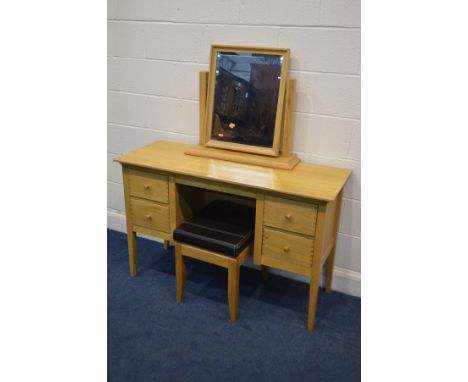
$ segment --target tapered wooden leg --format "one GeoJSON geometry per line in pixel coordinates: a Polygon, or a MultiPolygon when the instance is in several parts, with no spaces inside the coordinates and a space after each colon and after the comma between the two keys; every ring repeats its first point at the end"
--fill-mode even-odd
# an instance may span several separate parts
{"type": "Polygon", "coordinates": [[[167,251],[169,247],[169,241],[165,240],[164,239],[163,246],[164,251],[167,251]]]}
{"type": "Polygon", "coordinates": [[[316,310],[318,297],[319,283],[320,273],[318,273],[312,277],[310,282],[309,299],[309,308],[308,313],[307,330],[313,330],[315,322],[316,310]]]}
{"type": "Polygon", "coordinates": [[[338,234],[340,217],[340,213],[342,204],[343,191],[342,189],[336,199],[336,205],[333,230],[334,242],[333,248],[327,259],[326,264],[326,283],[325,290],[327,293],[331,292],[332,281],[333,277],[333,271],[335,256],[338,234]]]}
{"type": "Polygon", "coordinates": [[[175,244],[175,253],[176,275],[176,300],[179,304],[182,300],[185,287],[186,272],[186,268],[184,259],[182,255],[180,245],[175,244]]]}
{"type": "Polygon", "coordinates": [[[238,310],[239,288],[239,270],[240,266],[235,262],[233,262],[228,265],[228,292],[229,312],[230,320],[234,321],[237,320],[238,310]]]}
{"type": "Polygon", "coordinates": [[[130,271],[130,275],[134,278],[137,274],[137,244],[136,233],[131,231],[130,230],[127,236],[128,244],[129,265],[130,271]]]}
{"type": "Polygon", "coordinates": [[[264,265],[261,265],[261,276],[263,281],[267,281],[269,272],[269,267],[264,265]]]}
{"type": "Polygon", "coordinates": [[[327,259],[326,264],[326,284],[325,291],[328,293],[332,292],[331,291],[332,282],[333,276],[333,269],[334,265],[335,253],[336,245],[335,245],[332,250],[327,259]]]}

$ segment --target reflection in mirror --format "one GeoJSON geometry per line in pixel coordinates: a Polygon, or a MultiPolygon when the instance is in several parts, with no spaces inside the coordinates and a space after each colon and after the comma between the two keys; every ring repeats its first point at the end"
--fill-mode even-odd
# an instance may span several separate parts
{"type": "Polygon", "coordinates": [[[283,61],[283,56],[262,54],[223,52],[217,52],[216,75],[214,99],[214,109],[211,134],[212,139],[242,144],[266,147],[272,147],[274,138],[276,114],[281,76],[281,69],[283,61]]]}

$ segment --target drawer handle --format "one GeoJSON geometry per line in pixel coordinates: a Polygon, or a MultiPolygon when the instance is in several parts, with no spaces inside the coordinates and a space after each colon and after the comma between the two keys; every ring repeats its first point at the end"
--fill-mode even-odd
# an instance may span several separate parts
{"type": "Polygon", "coordinates": [[[150,220],[151,219],[151,215],[149,214],[148,214],[144,217],[146,217],[146,219],[150,220]]]}
{"type": "Polygon", "coordinates": [[[146,190],[149,190],[150,188],[150,186],[148,185],[144,185],[144,189],[146,190]]]}
{"type": "Polygon", "coordinates": [[[283,248],[284,252],[289,252],[290,249],[289,246],[286,246],[283,248]]]}
{"type": "Polygon", "coordinates": [[[285,215],[285,217],[287,220],[291,220],[292,216],[292,215],[288,213],[288,214],[285,215]]]}

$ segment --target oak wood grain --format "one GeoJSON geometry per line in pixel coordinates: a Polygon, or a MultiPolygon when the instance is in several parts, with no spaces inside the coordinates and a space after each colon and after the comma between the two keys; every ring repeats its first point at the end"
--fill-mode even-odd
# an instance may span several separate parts
{"type": "Polygon", "coordinates": [[[284,195],[291,195],[321,201],[334,201],[340,191],[351,174],[351,170],[305,163],[301,162],[292,170],[282,170],[225,161],[185,155],[184,153],[190,145],[166,141],[158,141],[116,158],[116,161],[126,165],[184,175],[242,186],[243,187],[280,193],[284,195]]]}
{"type": "Polygon", "coordinates": [[[167,203],[168,201],[168,176],[166,175],[131,169],[128,174],[129,180],[129,189],[130,195],[151,200],[158,202],[167,203]]]}
{"type": "Polygon", "coordinates": [[[170,225],[169,206],[142,199],[131,197],[131,205],[132,221],[134,225],[137,225],[168,233],[170,232],[170,225]]]}
{"type": "Polygon", "coordinates": [[[309,269],[311,268],[312,263],[314,240],[304,236],[281,231],[267,227],[265,227],[263,231],[262,256],[263,260],[271,258],[284,263],[292,264],[309,269]]]}
{"type": "Polygon", "coordinates": [[[265,197],[264,216],[264,223],[265,225],[313,236],[315,232],[315,227],[317,215],[317,210],[318,206],[316,204],[306,203],[284,198],[274,197],[268,195],[265,197]]]}

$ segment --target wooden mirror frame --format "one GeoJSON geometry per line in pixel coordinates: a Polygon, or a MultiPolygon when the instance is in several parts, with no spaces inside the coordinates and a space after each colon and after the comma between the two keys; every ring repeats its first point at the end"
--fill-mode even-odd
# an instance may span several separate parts
{"type": "Polygon", "coordinates": [[[276,157],[279,156],[283,124],[283,114],[287,77],[288,79],[288,73],[290,49],[266,48],[218,45],[212,45],[211,49],[210,68],[208,82],[206,111],[204,121],[204,130],[202,133],[205,138],[205,146],[215,148],[233,150],[248,153],[264,155],[276,157]],[[275,121],[275,127],[272,147],[265,147],[229,142],[219,141],[212,138],[214,103],[216,75],[217,57],[219,52],[249,53],[282,56],[283,60],[281,70],[281,75],[275,121]]]}

